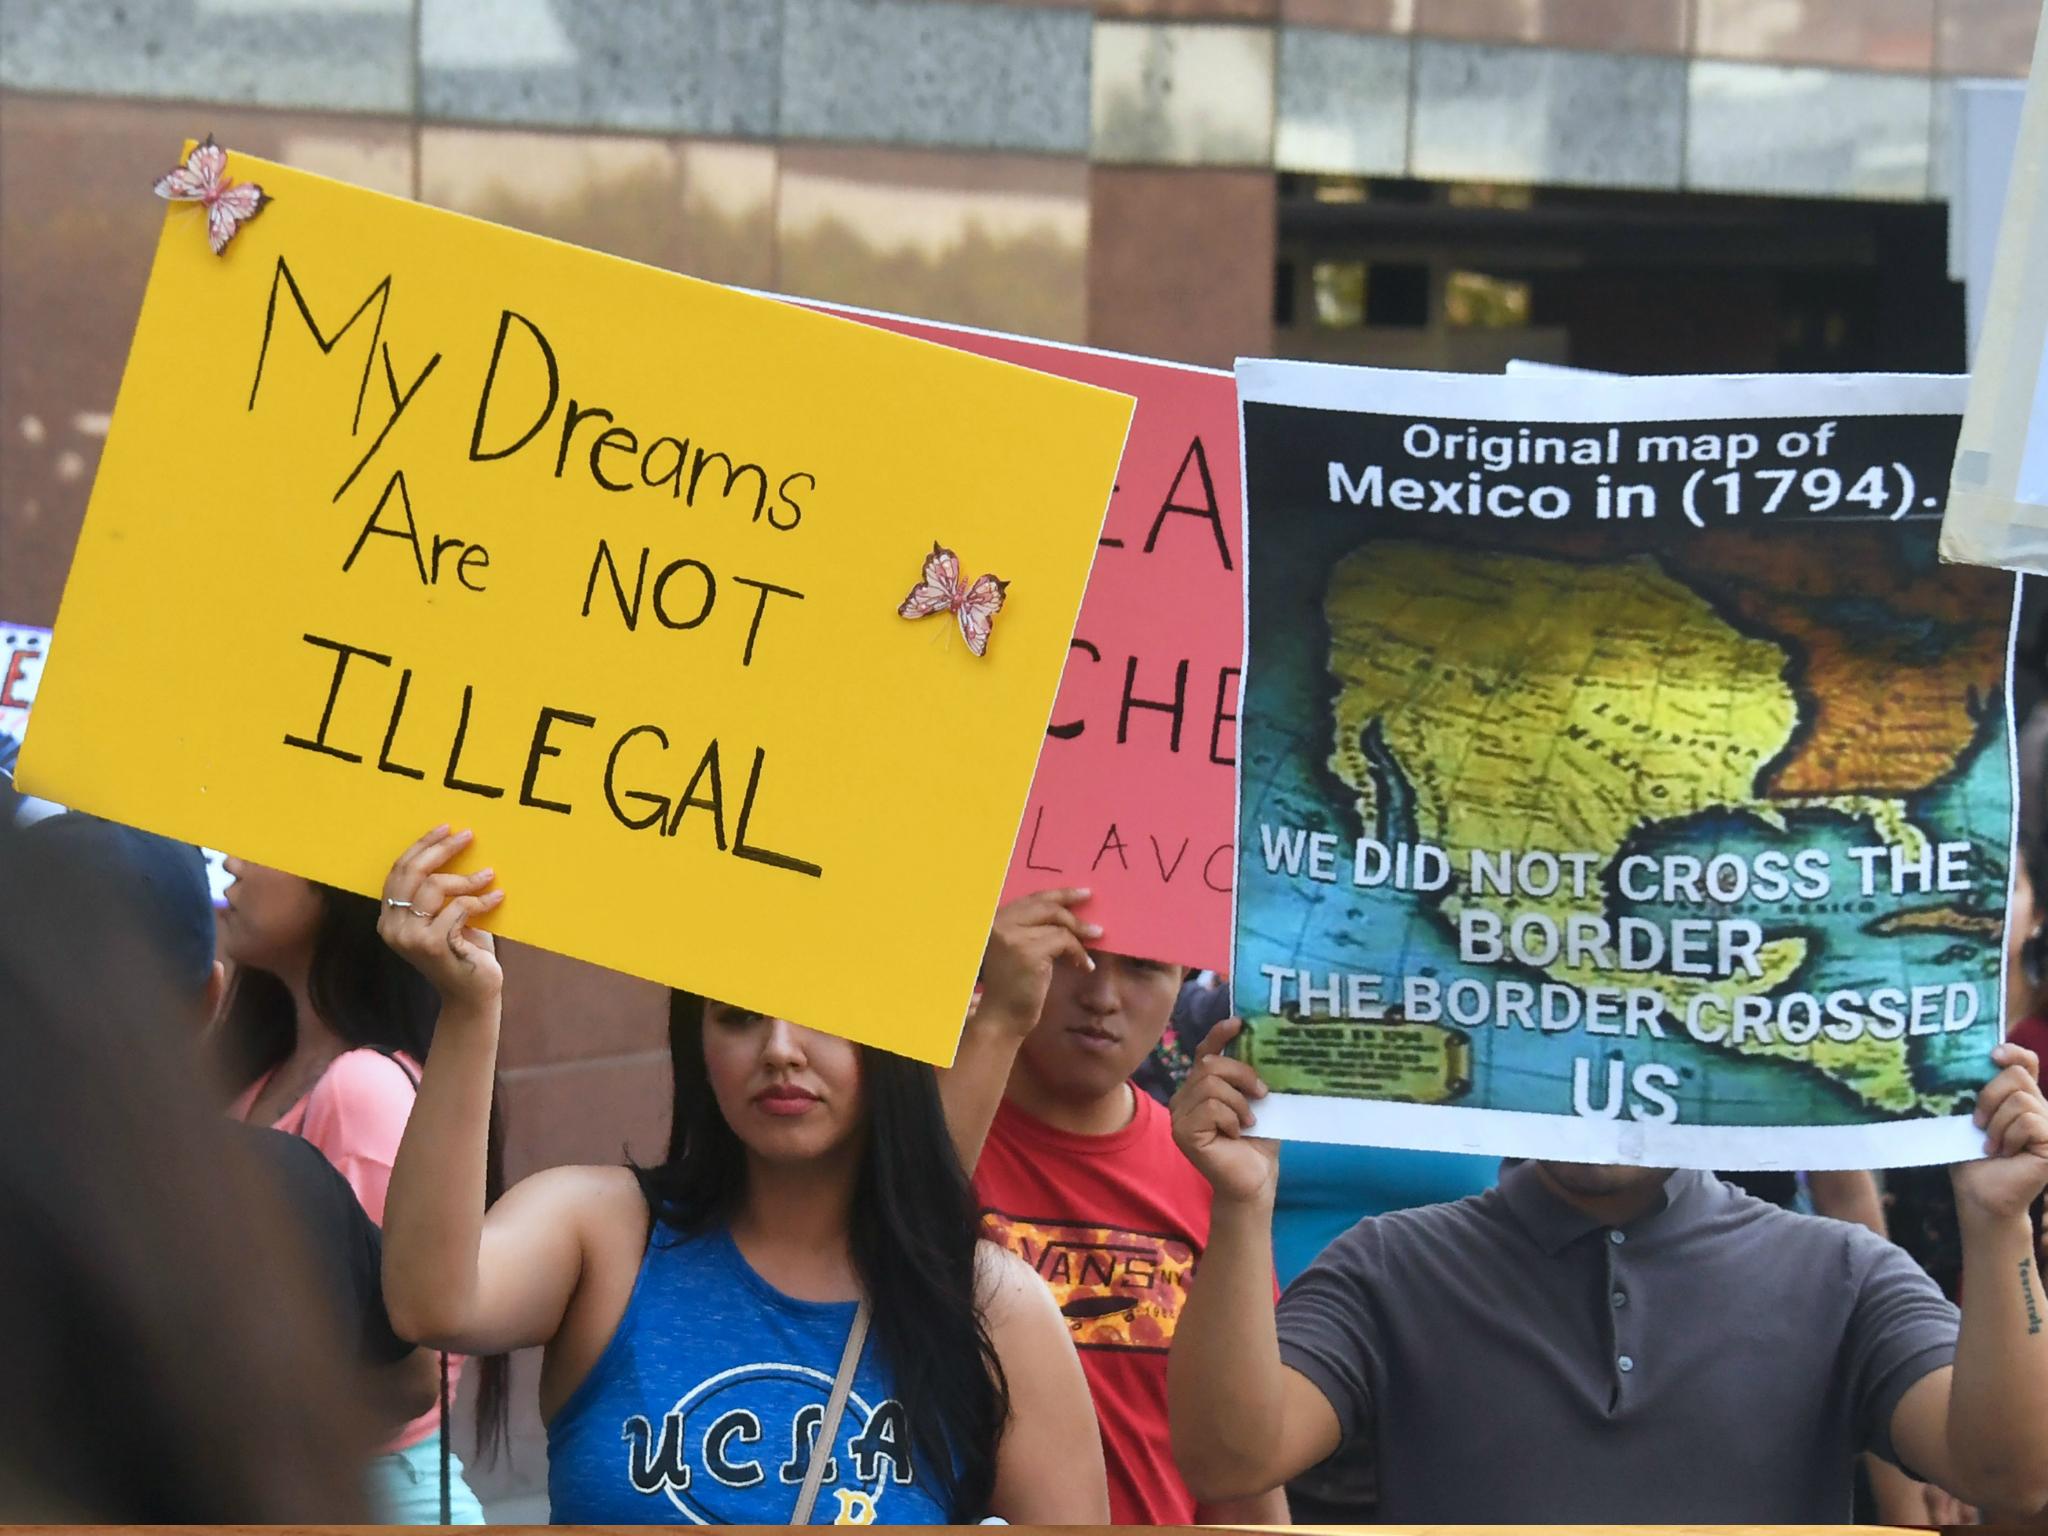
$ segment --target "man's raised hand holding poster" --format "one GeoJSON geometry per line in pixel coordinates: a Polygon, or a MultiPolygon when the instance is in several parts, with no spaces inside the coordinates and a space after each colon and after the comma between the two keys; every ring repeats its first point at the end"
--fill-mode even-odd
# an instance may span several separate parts
{"type": "Polygon", "coordinates": [[[1940,564],[1935,545],[1964,384],[1947,378],[1499,379],[1244,361],[1239,367],[1247,498],[1248,653],[1243,695],[1235,995],[1248,1027],[1241,1047],[1274,1092],[1258,1109],[1261,1134],[1580,1160],[1690,1166],[1884,1167],[1973,1157],[1982,1139],[1966,1118],[1998,1038],[2012,799],[2004,682],[2013,594],[2010,577],[1940,564]]]}
{"type": "Polygon", "coordinates": [[[394,850],[439,820],[470,826],[509,897],[490,925],[502,934],[927,1059],[951,1057],[1057,687],[1132,408],[1126,398],[230,154],[225,170],[269,197],[216,256],[198,203],[169,211],[23,756],[25,790],[358,891],[377,891],[394,850]],[[956,553],[959,577],[913,622],[898,611],[938,568],[935,544],[956,553]],[[185,686],[193,655],[215,656],[203,711],[185,686]],[[194,600],[229,583],[228,609],[194,600]]]}

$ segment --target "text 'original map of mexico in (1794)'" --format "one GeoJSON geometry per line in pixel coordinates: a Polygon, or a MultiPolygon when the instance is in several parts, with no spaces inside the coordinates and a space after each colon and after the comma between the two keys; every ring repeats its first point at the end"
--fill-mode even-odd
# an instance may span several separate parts
{"type": "Polygon", "coordinates": [[[1247,1055],[1273,1090],[1259,1121],[1274,1136],[1614,1162],[1717,1167],[1893,1166],[1977,1155],[1967,1112],[2001,1033],[2001,957],[2013,804],[2005,682],[2014,584],[1999,573],[1942,565],[1935,552],[1963,385],[1943,378],[1490,379],[1248,362],[1239,365],[1246,462],[1248,645],[1243,697],[1235,988],[1247,1055]]]}

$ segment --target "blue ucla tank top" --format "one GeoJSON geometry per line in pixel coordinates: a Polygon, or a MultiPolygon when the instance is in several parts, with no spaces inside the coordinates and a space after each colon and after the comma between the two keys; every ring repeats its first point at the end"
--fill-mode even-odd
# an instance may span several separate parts
{"type": "MultiPolygon", "coordinates": [[[[791,1517],[856,1310],[854,1303],[814,1303],[785,1296],[755,1273],[724,1228],[688,1237],[657,1224],[624,1315],[593,1369],[547,1426],[551,1512],[555,1523],[586,1525],[661,1523],[785,1525],[791,1517]]],[[[871,1337],[864,1348],[812,1515],[812,1524],[939,1524],[948,1520],[927,1479],[914,1468],[909,1423],[871,1337]]]]}

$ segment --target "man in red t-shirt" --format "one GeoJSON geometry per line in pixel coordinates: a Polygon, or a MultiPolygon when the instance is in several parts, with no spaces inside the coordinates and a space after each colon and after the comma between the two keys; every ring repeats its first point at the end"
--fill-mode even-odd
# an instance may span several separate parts
{"type": "Polygon", "coordinates": [[[1023,1257],[1051,1287],[1064,1312],[1090,1384],[1105,1452],[1112,1520],[1119,1524],[1279,1524],[1288,1521],[1284,1494],[1198,1507],[1172,1457],[1166,1407],[1167,1351],[1209,1233],[1211,1189],[1174,1144],[1168,1114],[1128,1079],[1162,1037],[1182,981],[1181,967],[1087,948],[1100,932],[1073,911],[1088,892],[1060,889],[1021,899],[998,912],[984,966],[982,995],[944,1084],[949,1120],[973,1175],[985,1236],[1023,1257]]]}

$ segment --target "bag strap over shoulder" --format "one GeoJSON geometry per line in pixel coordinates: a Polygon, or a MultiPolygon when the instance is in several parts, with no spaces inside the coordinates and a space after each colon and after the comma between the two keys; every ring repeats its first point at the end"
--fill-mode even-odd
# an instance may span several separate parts
{"type": "Polygon", "coordinates": [[[420,1086],[420,1077],[395,1049],[378,1046],[373,1048],[393,1063],[401,1071],[416,1094],[420,1086]]]}
{"type": "Polygon", "coordinates": [[[870,1304],[864,1298],[858,1304],[821,1424],[810,1449],[804,1481],[789,1523],[796,1526],[809,1525],[819,1491],[825,1467],[830,1461],[847,1400],[851,1391],[871,1319],[870,1304]]]}

